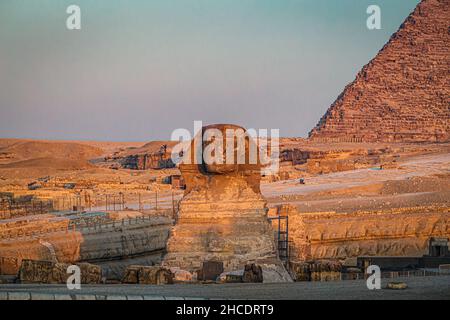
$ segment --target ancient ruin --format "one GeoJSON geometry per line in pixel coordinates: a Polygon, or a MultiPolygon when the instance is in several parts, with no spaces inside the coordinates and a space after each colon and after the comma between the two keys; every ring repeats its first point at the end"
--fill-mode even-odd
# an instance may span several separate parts
{"type": "MultiPolygon", "coordinates": [[[[254,287],[245,283],[308,281],[335,281],[365,279],[368,265],[378,264],[386,277],[440,275],[450,268],[450,99],[450,31],[449,26],[450,0],[423,0],[410,15],[373,60],[366,65],[331,106],[307,138],[283,137],[279,139],[279,171],[265,174],[258,156],[255,162],[250,161],[250,152],[257,143],[247,135],[240,144],[237,135],[232,141],[233,163],[207,162],[204,153],[216,140],[203,140],[204,133],[211,128],[221,133],[226,146],[227,130],[246,132],[244,128],[230,124],[217,124],[204,127],[178,156],[189,155],[192,160],[199,154],[201,163],[183,162],[177,165],[170,155],[178,141],[105,142],[93,141],[42,141],[26,139],[0,139],[0,284],[29,283],[64,284],[68,277],[67,267],[74,264],[82,268],[82,284],[104,284],[156,285],[183,284],[187,287],[213,283],[237,283],[236,287],[254,287]],[[240,152],[245,155],[242,164],[236,161],[240,152]]],[[[216,155],[225,157],[229,147],[224,149],[216,155]]]]}
{"type": "Polygon", "coordinates": [[[450,39],[449,26],[450,4],[449,0],[423,0],[373,60],[368,63],[358,74],[355,80],[347,86],[309,135],[311,140],[329,142],[418,142],[422,141],[441,142],[450,140],[450,110],[449,106],[450,86],[450,57],[449,53],[450,39]]]}
{"type": "MultiPolygon", "coordinates": [[[[277,258],[276,248],[272,230],[266,216],[267,209],[266,202],[260,193],[260,164],[249,164],[249,144],[254,143],[251,138],[246,137],[246,164],[205,164],[180,164],[180,170],[186,182],[186,188],[184,196],[179,205],[179,211],[177,221],[167,244],[167,254],[164,259],[164,264],[196,272],[204,261],[215,260],[223,262],[225,271],[241,269],[250,261],[261,263],[281,265],[277,258]]],[[[225,129],[243,129],[233,125],[213,125],[203,128],[203,131],[212,128],[220,130],[225,140],[225,129]]],[[[208,142],[204,142],[196,147],[204,149],[208,142]]],[[[194,139],[191,144],[190,152],[194,155],[194,139]]],[[[235,151],[238,152],[237,141],[235,151]]]]}

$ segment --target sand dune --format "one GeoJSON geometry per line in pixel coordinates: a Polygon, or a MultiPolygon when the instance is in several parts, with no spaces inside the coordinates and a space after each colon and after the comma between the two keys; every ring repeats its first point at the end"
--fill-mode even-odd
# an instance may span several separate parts
{"type": "Polygon", "coordinates": [[[33,140],[19,140],[15,141],[3,141],[0,145],[0,152],[2,163],[8,163],[39,158],[57,158],[80,159],[88,159],[100,156],[104,152],[99,148],[72,142],[56,142],[33,140]],[[5,147],[1,147],[2,143],[5,147]]]}

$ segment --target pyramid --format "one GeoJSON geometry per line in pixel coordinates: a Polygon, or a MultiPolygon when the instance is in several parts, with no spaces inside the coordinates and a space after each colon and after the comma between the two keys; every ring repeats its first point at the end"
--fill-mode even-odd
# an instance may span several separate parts
{"type": "Polygon", "coordinates": [[[408,17],[373,60],[363,67],[353,82],[349,84],[320,120],[316,127],[310,131],[309,138],[314,141],[327,142],[444,142],[450,140],[450,0],[423,0],[408,17]]]}

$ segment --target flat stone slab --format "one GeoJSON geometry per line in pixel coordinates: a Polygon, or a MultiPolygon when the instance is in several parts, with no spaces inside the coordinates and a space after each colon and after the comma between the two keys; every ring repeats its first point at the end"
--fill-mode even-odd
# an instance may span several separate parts
{"type": "Polygon", "coordinates": [[[165,300],[163,296],[152,296],[147,295],[143,296],[144,300],[165,300]]]}
{"type": "Polygon", "coordinates": [[[31,300],[55,300],[55,296],[54,294],[38,293],[31,293],[31,300]]]}
{"type": "Polygon", "coordinates": [[[124,295],[111,295],[107,296],[106,300],[127,300],[127,297],[124,295]]]}
{"type": "Polygon", "coordinates": [[[30,300],[30,293],[28,292],[9,292],[8,295],[8,300],[30,300]]]}
{"type": "Polygon", "coordinates": [[[78,295],[78,294],[74,297],[76,297],[76,300],[96,300],[96,296],[94,295],[80,295],[82,294],[78,295]]]}

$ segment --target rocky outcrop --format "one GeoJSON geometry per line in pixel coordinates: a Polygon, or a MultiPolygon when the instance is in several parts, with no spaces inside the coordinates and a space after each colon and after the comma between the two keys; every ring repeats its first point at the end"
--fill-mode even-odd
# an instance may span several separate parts
{"type": "Polygon", "coordinates": [[[124,158],[119,161],[123,168],[127,169],[140,170],[155,169],[174,168],[175,166],[170,157],[170,153],[166,152],[162,153],[152,154],[134,155],[128,156],[124,158]]]}
{"type": "Polygon", "coordinates": [[[99,160],[98,165],[115,169],[122,168],[136,170],[162,169],[169,168],[174,168],[175,166],[171,159],[171,148],[177,143],[172,141],[153,141],[139,148],[130,148],[126,150],[118,151],[113,154],[106,156],[103,160],[99,160]]]}
{"type": "Polygon", "coordinates": [[[440,142],[450,140],[450,76],[450,57],[449,53],[450,39],[449,24],[450,0],[423,0],[406,20],[373,60],[360,71],[354,81],[346,87],[309,135],[311,140],[330,142],[419,142],[423,141],[440,142]]]}
{"type": "Polygon", "coordinates": [[[421,256],[427,253],[429,238],[434,237],[441,237],[446,238],[450,237],[450,212],[447,208],[432,207],[416,207],[375,211],[364,211],[353,213],[320,212],[312,213],[298,212],[292,207],[285,211],[289,218],[290,261],[304,261],[326,259],[343,259],[361,256],[421,256]]]}

